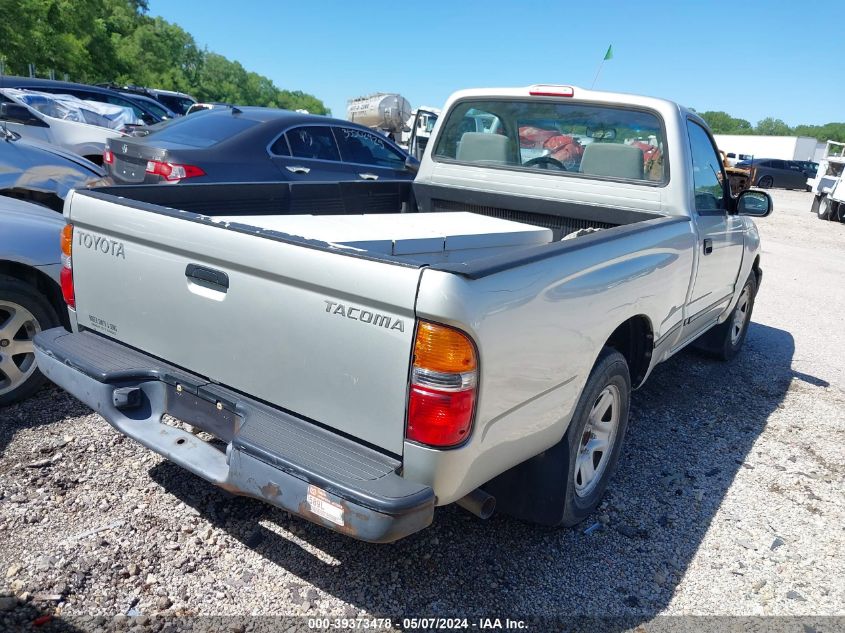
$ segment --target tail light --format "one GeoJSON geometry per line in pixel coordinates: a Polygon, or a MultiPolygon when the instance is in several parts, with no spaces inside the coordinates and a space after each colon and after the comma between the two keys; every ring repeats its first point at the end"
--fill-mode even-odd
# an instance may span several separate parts
{"type": "Polygon", "coordinates": [[[478,364],[475,346],[466,334],[454,328],[421,320],[417,328],[408,407],[407,439],[438,448],[454,446],[464,441],[470,434],[475,408],[478,374],[478,364]]]}
{"type": "Polygon", "coordinates": [[[147,162],[145,172],[151,174],[158,175],[169,181],[173,182],[188,178],[200,176],[204,176],[205,172],[200,167],[192,165],[180,164],[151,160],[147,162]]]}
{"type": "Polygon", "coordinates": [[[72,308],[75,308],[75,296],[72,267],[72,250],[73,228],[73,224],[67,224],[62,228],[61,235],[61,256],[62,268],[60,274],[60,280],[62,295],[67,305],[72,308]]]}
{"type": "Polygon", "coordinates": [[[110,149],[106,148],[103,152],[103,164],[114,164],[114,154],[110,149]]]}

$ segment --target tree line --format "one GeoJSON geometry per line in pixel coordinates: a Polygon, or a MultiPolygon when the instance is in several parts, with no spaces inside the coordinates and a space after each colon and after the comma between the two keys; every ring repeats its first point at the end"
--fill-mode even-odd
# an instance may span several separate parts
{"type": "Polygon", "coordinates": [[[111,82],[175,90],[189,93],[200,100],[305,110],[318,114],[330,113],[323,102],[314,96],[297,90],[280,89],[268,78],[247,70],[239,63],[216,53],[199,48],[192,35],[180,27],[161,18],[148,15],[147,0],[0,0],[0,66],[5,74],[28,76],[30,63],[34,65],[37,76],[46,77],[51,70],[56,78],[88,83],[111,82]]]}
{"type": "Polygon", "coordinates": [[[829,140],[845,142],[845,122],[832,122],[821,125],[810,125],[802,124],[791,127],[782,120],[770,117],[760,120],[755,127],[747,120],[733,117],[724,111],[707,111],[698,113],[708,124],[715,134],[751,134],[785,136],[802,136],[813,137],[822,142],[829,140]]]}

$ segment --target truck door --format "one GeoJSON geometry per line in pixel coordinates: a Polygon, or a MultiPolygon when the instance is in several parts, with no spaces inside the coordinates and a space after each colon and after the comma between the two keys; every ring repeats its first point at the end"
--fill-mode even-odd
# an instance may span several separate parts
{"type": "Polygon", "coordinates": [[[708,328],[726,308],[733,295],[743,254],[744,238],[744,227],[742,218],[728,213],[723,184],[726,180],[717,149],[709,133],[696,122],[689,120],[687,124],[691,149],[692,177],[694,200],[694,218],[699,238],[699,257],[693,288],[685,317],[685,339],[708,328]]]}

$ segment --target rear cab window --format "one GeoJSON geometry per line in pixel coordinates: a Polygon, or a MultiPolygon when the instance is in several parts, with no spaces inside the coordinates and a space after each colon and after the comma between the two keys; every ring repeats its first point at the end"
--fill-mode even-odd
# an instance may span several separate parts
{"type": "Polygon", "coordinates": [[[559,175],[640,182],[646,184],[663,185],[668,179],[665,135],[661,119],[656,113],[650,111],[566,101],[506,99],[498,100],[480,99],[460,102],[453,107],[445,121],[433,154],[434,159],[502,168],[555,173],[559,175]]]}
{"type": "Polygon", "coordinates": [[[258,121],[231,114],[227,112],[228,116],[217,116],[213,114],[198,114],[172,121],[150,135],[159,141],[174,143],[191,147],[202,148],[210,147],[241,133],[257,125],[258,121]]]}

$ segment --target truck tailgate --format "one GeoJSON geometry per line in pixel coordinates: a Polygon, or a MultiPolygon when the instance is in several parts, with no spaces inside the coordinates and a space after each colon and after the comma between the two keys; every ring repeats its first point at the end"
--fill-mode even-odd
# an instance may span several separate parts
{"type": "Polygon", "coordinates": [[[161,209],[106,196],[75,193],[65,207],[73,226],[73,268],[78,324],[191,371],[396,454],[402,453],[408,375],[414,332],[414,307],[420,272],[418,267],[364,259],[198,221],[196,214],[161,209]]]}

